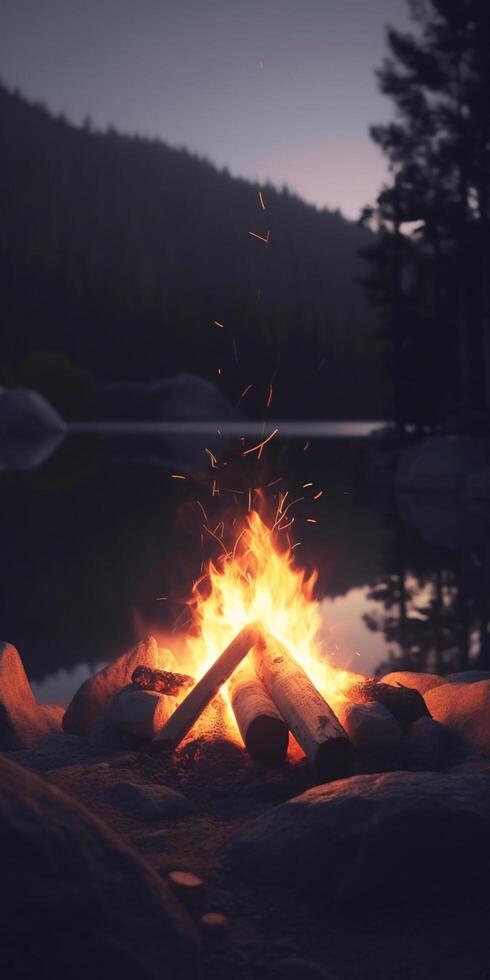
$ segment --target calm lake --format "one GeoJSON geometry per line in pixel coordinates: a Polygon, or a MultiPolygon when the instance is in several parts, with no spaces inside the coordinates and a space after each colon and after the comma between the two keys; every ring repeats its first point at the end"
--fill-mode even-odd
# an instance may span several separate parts
{"type": "Polygon", "coordinates": [[[11,452],[0,476],[2,575],[0,606],[3,638],[16,644],[40,700],[64,704],[92,669],[118,655],[136,638],[151,630],[178,655],[189,616],[185,601],[203,563],[216,552],[216,542],[202,533],[202,504],[213,527],[220,520],[243,519],[250,499],[257,504],[256,488],[272,484],[266,492],[272,508],[279,492],[289,491],[289,500],[304,496],[295,506],[294,535],[296,564],[319,571],[317,594],[322,606],[324,652],[331,662],[369,674],[379,669],[402,668],[448,672],[474,665],[489,666],[490,507],[480,504],[472,508],[457,499],[431,496],[397,496],[389,479],[375,486],[367,478],[372,451],[371,434],[377,423],[284,423],[257,460],[257,452],[243,457],[243,450],[271,434],[275,425],[202,423],[173,425],[97,426],[76,430],[58,445],[11,452]],[[226,467],[216,471],[206,450],[226,461],[226,467]]]}

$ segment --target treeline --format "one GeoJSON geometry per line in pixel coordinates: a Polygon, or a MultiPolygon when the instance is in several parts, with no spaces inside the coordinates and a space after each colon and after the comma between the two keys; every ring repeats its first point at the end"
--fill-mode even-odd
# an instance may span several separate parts
{"type": "Polygon", "coordinates": [[[390,162],[391,182],[380,193],[375,208],[366,208],[363,222],[378,233],[365,253],[371,264],[367,282],[372,301],[379,311],[394,391],[396,417],[401,430],[408,422],[420,426],[445,421],[456,427],[487,426],[490,407],[490,5],[487,0],[409,0],[414,26],[410,33],[388,30],[389,53],[379,73],[380,89],[393,101],[396,112],[393,122],[372,128],[372,136],[390,162]]]}
{"type": "Polygon", "coordinates": [[[233,402],[246,385],[254,384],[246,406],[251,415],[262,415],[272,381],[274,395],[270,411],[276,416],[321,417],[383,416],[389,410],[371,311],[359,282],[363,265],[358,252],[373,236],[336,213],[315,210],[284,190],[262,187],[265,210],[260,205],[257,186],[231,176],[183,150],[173,150],[160,141],[77,127],[1,87],[0,92],[0,214],[0,283],[4,329],[0,354],[0,383],[31,383],[53,398],[60,409],[74,416],[90,413],[91,395],[104,380],[146,380],[191,370],[215,381],[233,402]],[[267,244],[248,232],[269,238],[267,244]]]}

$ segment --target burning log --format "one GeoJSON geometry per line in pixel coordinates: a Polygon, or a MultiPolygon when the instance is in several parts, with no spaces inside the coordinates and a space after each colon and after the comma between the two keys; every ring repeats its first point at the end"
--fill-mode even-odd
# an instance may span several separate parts
{"type": "Polygon", "coordinates": [[[153,691],[171,696],[175,696],[180,693],[183,688],[189,688],[193,686],[194,682],[194,678],[188,675],[161,670],[141,664],[134,671],[131,678],[132,683],[136,685],[143,690],[153,691]]]}
{"type": "Polygon", "coordinates": [[[216,695],[222,686],[245,657],[261,635],[259,624],[252,624],[243,628],[240,632],[180,704],[155,738],[155,743],[165,748],[176,748],[195,723],[202,712],[216,695]]]}
{"type": "Polygon", "coordinates": [[[400,684],[396,686],[387,684],[371,679],[366,680],[352,688],[349,692],[350,700],[359,703],[376,701],[388,709],[391,713],[403,726],[416,721],[420,718],[430,716],[426,703],[419,691],[400,684]]]}
{"type": "Polygon", "coordinates": [[[316,769],[320,777],[326,780],[340,778],[353,772],[354,750],[342,726],[325,700],[314,686],[305,672],[283,644],[268,634],[264,639],[260,639],[252,654],[255,670],[310,762],[316,769]]]}
{"type": "Polygon", "coordinates": [[[245,661],[233,674],[229,682],[230,699],[241,736],[245,746],[251,757],[257,761],[270,765],[278,765],[285,757],[287,750],[289,737],[288,728],[271,698],[249,663],[245,661]]]}

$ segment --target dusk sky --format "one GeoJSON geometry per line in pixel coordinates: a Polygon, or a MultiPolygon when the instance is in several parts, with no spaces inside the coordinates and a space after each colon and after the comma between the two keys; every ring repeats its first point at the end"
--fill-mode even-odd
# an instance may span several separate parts
{"type": "Polygon", "coordinates": [[[0,76],[4,82],[80,123],[88,115],[98,127],[113,123],[120,131],[156,136],[175,146],[185,146],[237,175],[286,185],[317,206],[338,208],[354,219],[363,205],[374,199],[386,173],[384,161],[368,135],[369,124],[389,118],[391,104],[377,92],[374,71],[385,53],[385,24],[408,25],[406,0],[202,0],[2,0],[0,7],[0,76]]]}

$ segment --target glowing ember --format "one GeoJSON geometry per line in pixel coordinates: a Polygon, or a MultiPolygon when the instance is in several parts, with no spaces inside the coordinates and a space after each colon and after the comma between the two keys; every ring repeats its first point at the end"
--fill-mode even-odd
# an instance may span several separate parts
{"type": "Polygon", "coordinates": [[[192,670],[196,677],[200,678],[245,625],[256,621],[285,644],[321,693],[332,704],[350,684],[353,676],[347,671],[334,669],[322,656],[319,638],[321,619],[319,604],[313,596],[317,576],[315,572],[308,577],[303,569],[295,568],[292,555],[294,546],[282,550],[272,529],[267,526],[256,511],[251,511],[231,551],[227,551],[220,536],[219,541],[223,551],[216,562],[209,563],[207,575],[194,585],[192,604],[194,630],[187,642],[191,654],[192,670]]]}

